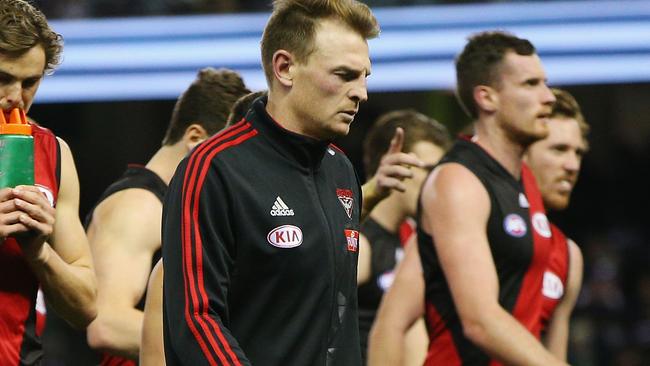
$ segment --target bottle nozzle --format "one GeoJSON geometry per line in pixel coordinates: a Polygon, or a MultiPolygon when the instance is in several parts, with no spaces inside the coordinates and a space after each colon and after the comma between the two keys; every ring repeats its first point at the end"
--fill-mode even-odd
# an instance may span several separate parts
{"type": "Polygon", "coordinates": [[[5,110],[0,113],[0,134],[10,134],[27,135],[31,135],[32,131],[31,125],[28,123],[26,115],[23,109],[19,108],[15,108],[8,112],[7,114],[5,110]]]}

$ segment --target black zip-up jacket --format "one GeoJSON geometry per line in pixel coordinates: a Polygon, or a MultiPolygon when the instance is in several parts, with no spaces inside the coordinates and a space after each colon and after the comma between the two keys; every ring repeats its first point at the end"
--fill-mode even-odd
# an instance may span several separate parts
{"type": "Polygon", "coordinates": [[[356,273],[361,190],[351,163],[340,151],[331,145],[289,132],[278,125],[265,111],[266,99],[258,99],[243,120],[201,144],[180,164],[170,185],[163,212],[164,302],[164,336],[167,365],[257,365],[262,366],[361,365],[357,315],[356,273]]]}

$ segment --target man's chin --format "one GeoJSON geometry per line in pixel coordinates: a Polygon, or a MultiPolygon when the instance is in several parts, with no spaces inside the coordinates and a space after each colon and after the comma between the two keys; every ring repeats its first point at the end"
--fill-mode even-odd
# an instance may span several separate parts
{"type": "Polygon", "coordinates": [[[345,122],[340,122],[342,123],[337,124],[334,129],[330,130],[334,138],[344,137],[348,135],[350,130],[350,124],[345,122]]]}
{"type": "Polygon", "coordinates": [[[536,142],[542,140],[547,137],[549,133],[548,129],[537,129],[533,131],[520,131],[520,133],[516,134],[517,138],[517,141],[526,147],[531,145],[536,142]]]}
{"type": "Polygon", "coordinates": [[[544,203],[546,207],[550,210],[555,211],[562,211],[566,209],[568,207],[569,203],[569,197],[559,196],[555,196],[557,197],[554,197],[549,200],[544,200],[544,203]]]}

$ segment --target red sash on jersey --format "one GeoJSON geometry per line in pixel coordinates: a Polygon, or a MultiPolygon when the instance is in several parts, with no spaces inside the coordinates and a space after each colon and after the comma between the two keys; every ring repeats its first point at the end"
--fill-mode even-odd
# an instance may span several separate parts
{"type": "Polygon", "coordinates": [[[568,240],[562,231],[551,223],[552,235],[552,248],[547,269],[545,273],[542,292],[543,298],[541,317],[538,327],[533,333],[537,336],[546,328],[552,316],[555,309],[562,299],[565,293],[568,282],[569,266],[570,258],[568,240]]]}
{"type": "Polygon", "coordinates": [[[547,267],[552,246],[552,232],[544,208],[542,198],[535,179],[529,168],[524,164],[522,164],[522,180],[524,187],[525,194],[529,204],[529,211],[533,237],[534,247],[534,256],[523,282],[521,290],[513,311],[513,316],[520,321],[525,328],[532,332],[537,328],[541,317],[543,300],[542,291],[543,278],[547,267]]]}

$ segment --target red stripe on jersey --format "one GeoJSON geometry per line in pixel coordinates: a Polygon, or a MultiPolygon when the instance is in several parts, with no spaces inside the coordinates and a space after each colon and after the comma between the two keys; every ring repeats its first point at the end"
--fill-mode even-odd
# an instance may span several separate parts
{"type": "Polygon", "coordinates": [[[416,233],[416,222],[412,218],[408,217],[400,224],[399,231],[400,244],[404,247],[408,244],[409,239],[416,233]]]}
{"type": "Polygon", "coordinates": [[[103,357],[100,363],[100,366],[136,366],[136,363],[134,361],[130,360],[117,356],[111,355],[107,353],[104,353],[103,357]]]}
{"type": "Polygon", "coordinates": [[[330,147],[336,150],[342,154],[345,155],[347,154],[340,148],[332,143],[330,143],[329,146],[330,147]]]}
{"type": "Polygon", "coordinates": [[[552,236],[552,247],[548,262],[547,271],[557,276],[560,281],[563,290],[562,295],[558,298],[547,297],[543,292],[541,320],[536,331],[538,333],[545,329],[552,316],[555,309],[562,299],[565,293],[568,283],[568,275],[570,270],[569,257],[569,247],[567,239],[563,232],[555,225],[551,224],[552,236]]]}
{"type": "MultiPolygon", "coordinates": [[[[191,231],[185,227],[189,226],[190,214],[186,215],[186,198],[191,196],[193,189],[192,185],[187,189],[190,180],[194,180],[194,173],[193,169],[195,164],[196,156],[200,155],[209,146],[233,135],[240,131],[244,123],[239,123],[217,134],[198,147],[191,155],[186,168],[183,185],[183,212],[181,221],[182,253],[183,260],[182,265],[184,277],[185,293],[184,292],[185,308],[185,317],[187,324],[203,352],[211,365],[216,365],[215,361],[207,345],[195,325],[189,307],[190,302],[195,310],[199,301],[194,286],[194,275],[192,271],[187,270],[192,268],[191,242],[191,231]],[[190,293],[186,292],[189,287],[190,293]],[[189,244],[190,248],[186,248],[189,244]]],[[[226,363],[225,357],[221,351],[213,342],[211,343],[220,361],[226,363]]],[[[205,325],[197,312],[195,312],[197,323],[200,324],[204,332],[208,333],[205,325]]]]}
{"type": "MultiPolygon", "coordinates": [[[[211,364],[216,364],[205,342],[193,322],[189,307],[190,301],[187,291],[189,287],[192,300],[193,310],[198,307],[199,300],[194,285],[195,281],[193,272],[189,269],[193,269],[191,250],[191,230],[185,226],[190,226],[189,203],[187,199],[192,197],[194,185],[186,189],[191,181],[193,182],[195,178],[195,168],[197,157],[200,161],[204,151],[214,144],[217,144],[225,139],[235,135],[243,129],[249,128],[242,123],[240,123],[227,129],[216,135],[197,148],[196,152],[192,154],[188,162],[184,179],[183,188],[184,195],[183,200],[183,213],[181,231],[183,245],[182,246],[183,265],[185,288],[185,315],[186,321],[199,345],[211,364]]],[[[207,326],[198,315],[199,313],[205,316],[205,308],[194,312],[197,322],[202,328],[221,362],[226,363],[225,357],[208,331],[207,326]]]]}
{"type": "MultiPolygon", "coordinates": [[[[241,364],[232,350],[215,321],[208,315],[209,303],[203,281],[202,246],[198,218],[198,205],[201,189],[210,166],[210,162],[216,154],[225,149],[241,143],[257,134],[257,130],[252,130],[228,142],[223,141],[249,129],[251,125],[242,121],[212,138],[202,145],[190,157],[184,179],[183,190],[184,191],[182,225],[183,268],[186,280],[186,287],[190,289],[195,320],[201,327],[206,338],[217,354],[217,356],[222,363],[228,362],[211,333],[205,320],[216,334],[226,353],[236,366],[241,364]],[[194,269],[193,258],[196,262],[196,269],[194,269]],[[194,246],[192,242],[192,236],[194,236],[194,246]],[[193,278],[196,271],[197,279],[193,278]]],[[[201,336],[191,320],[192,316],[189,312],[189,299],[186,291],[186,319],[194,335],[212,365],[215,362],[201,336]]]]}
{"type": "MultiPolygon", "coordinates": [[[[194,275],[192,271],[187,270],[193,268],[192,264],[191,245],[191,230],[185,227],[189,226],[190,216],[185,210],[185,201],[187,197],[191,197],[194,189],[194,184],[186,192],[186,187],[194,180],[195,174],[194,168],[196,164],[197,156],[199,156],[198,160],[201,160],[202,153],[211,146],[233,136],[250,127],[248,123],[244,124],[242,121],[208,139],[205,143],[201,144],[191,156],[188,162],[184,179],[183,188],[183,200],[184,204],[181,231],[183,245],[182,246],[183,265],[185,288],[185,317],[189,327],[199,344],[202,350],[211,364],[215,363],[205,342],[199,333],[193,322],[189,307],[190,301],[189,297],[191,294],[194,309],[196,309],[199,301],[194,286],[194,275]],[[190,288],[190,294],[187,293],[187,288],[190,288]],[[186,242],[190,247],[186,249],[186,242]]],[[[224,363],[226,362],[225,357],[219,348],[212,343],[218,358],[224,363]]],[[[203,324],[200,317],[196,320],[207,334],[207,325],[203,324]]],[[[201,308],[201,315],[205,311],[201,308]]]]}
{"type": "Polygon", "coordinates": [[[426,315],[429,328],[429,336],[430,340],[429,347],[424,364],[424,366],[453,365],[461,365],[462,362],[450,331],[441,317],[433,304],[426,302],[426,315]]]}
{"type": "MultiPolygon", "coordinates": [[[[209,161],[221,151],[230,147],[235,146],[258,134],[256,129],[251,131],[233,140],[223,144],[214,149],[207,157],[206,161],[200,174],[195,195],[192,219],[194,224],[195,238],[196,243],[195,246],[197,264],[197,270],[200,275],[198,276],[199,284],[199,288],[203,301],[203,311],[207,316],[208,310],[208,299],[203,282],[202,269],[202,245],[200,233],[200,229],[198,223],[198,215],[199,209],[198,204],[199,200],[200,190],[203,185],[209,169],[209,161]]],[[[226,351],[236,365],[240,365],[239,360],[230,347],[219,328],[218,324],[209,316],[208,321],[218,336],[220,341],[224,344],[226,351]]]]}
{"type": "MultiPolygon", "coordinates": [[[[225,140],[234,136],[250,128],[250,124],[242,120],[243,121],[221,132],[210,139],[200,146],[196,153],[191,155],[186,173],[184,187],[189,187],[184,198],[183,221],[182,230],[187,222],[192,227],[191,203],[194,196],[198,200],[198,194],[195,194],[195,188],[200,194],[200,186],[197,186],[196,181],[197,166],[204,166],[206,174],[210,164],[204,160],[206,153],[217,146],[225,140]]],[[[199,302],[198,296],[194,287],[195,281],[193,271],[185,272],[189,275],[188,282],[191,292],[194,308],[200,307],[199,312],[204,315],[216,331],[218,339],[225,345],[226,351],[231,358],[237,362],[237,358],[233,353],[218,327],[207,314],[209,306],[208,300],[204,290],[202,271],[202,255],[195,254],[198,262],[197,266],[200,271],[198,284],[203,302],[199,302]]],[[[182,234],[185,241],[190,245],[186,252],[184,247],[184,256],[187,267],[192,268],[191,241],[193,231],[189,229],[182,234]]],[[[199,323],[208,336],[208,340],[214,348],[219,358],[222,362],[226,362],[225,357],[216,344],[208,329],[206,324],[201,321],[199,323]]],[[[198,228],[198,224],[195,224],[194,234],[199,240],[197,244],[199,249],[196,253],[201,253],[200,242],[200,235],[198,228]]],[[[224,148],[217,147],[220,152],[224,148]]],[[[187,312],[186,319],[190,316],[187,312]]],[[[202,318],[197,318],[197,320],[202,320],[202,318]]]]}
{"type": "MultiPolygon", "coordinates": [[[[546,217],[541,195],[534,177],[529,168],[524,164],[522,164],[522,179],[527,200],[529,204],[529,213],[531,226],[531,231],[533,238],[533,256],[528,269],[522,281],[521,287],[512,314],[522,325],[532,333],[540,321],[542,305],[542,286],[544,273],[548,263],[548,259],[551,246],[550,231],[550,225],[546,219],[545,223],[546,227],[540,227],[540,225],[535,223],[534,215],[546,217]],[[542,236],[539,231],[548,231],[548,237],[542,236]]],[[[539,333],[534,335],[539,337],[539,333]]]]}

